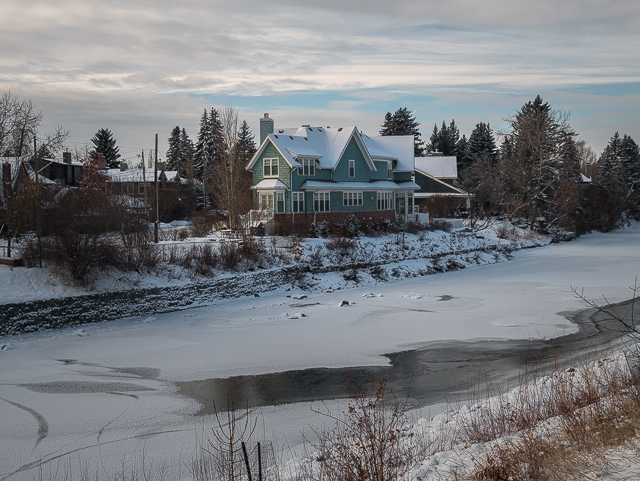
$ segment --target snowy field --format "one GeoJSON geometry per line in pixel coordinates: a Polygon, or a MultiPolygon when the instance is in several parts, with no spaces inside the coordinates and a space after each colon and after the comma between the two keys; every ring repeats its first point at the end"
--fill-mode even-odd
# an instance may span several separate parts
{"type": "MultiPolygon", "coordinates": [[[[382,354],[426,345],[435,341],[453,341],[549,338],[574,332],[578,329],[559,313],[583,309],[585,304],[572,293],[571,286],[582,288],[588,298],[599,300],[604,294],[611,303],[629,299],[634,279],[640,272],[640,223],[629,228],[606,234],[591,234],[572,242],[514,252],[515,258],[509,262],[351,289],[326,289],[309,292],[280,289],[256,298],[219,301],[215,305],[149,317],[128,319],[0,339],[0,422],[0,480],[34,479],[65,459],[74,464],[86,463],[106,476],[117,471],[123,462],[165,464],[180,470],[185,479],[191,479],[189,466],[197,447],[214,423],[212,417],[192,415],[200,409],[196,402],[178,395],[174,382],[318,367],[378,366],[389,362],[382,354]],[[350,305],[338,307],[345,299],[350,305]],[[442,296],[452,296],[444,303],[442,296]]],[[[303,431],[320,422],[308,403],[255,409],[260,422],[260,437],[275,440],[281,451],[300,443],[303,431]]],[[[338,274],[321,274],[322,286],[339,285],[338,274]]],[[[33,280],[31,286],[47,286],[42,280],[33,280]]],[[[17,293],[30,285],[15,285],[17,293]]]]}

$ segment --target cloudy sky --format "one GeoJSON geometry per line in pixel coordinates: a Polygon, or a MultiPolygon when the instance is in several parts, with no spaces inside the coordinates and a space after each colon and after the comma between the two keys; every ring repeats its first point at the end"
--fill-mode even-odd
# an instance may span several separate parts
{"type": "Polygon", "coordinates": [[[259,118],[268,111],[278,128],[308,124],[337,127],[355,125],[370,135],[377,134],[386,112],[405,106],[414,111],[427,140],[434,124],[453,119],[467,136],[478,121],[490,122],[496,132],[505,126],[503,119],[539,94],[555,108],[571,112],[571,124],[598,154],[616,130],[640,140],[640,2],[636,0],[321,0],[182,0],[79,1],[0,0],[0,88],[22,98],[30,98],[44,115],[43,131],[61,125],[71,130],[70,146],[85,144],[101,126],[112,130],[125,159],[153,146],[155,132],[159,134],[161,154],[166,150],[166,140],[173,126],[185,127],[194,140],[203,108],[234,106],[257,134],[259,118]]]}

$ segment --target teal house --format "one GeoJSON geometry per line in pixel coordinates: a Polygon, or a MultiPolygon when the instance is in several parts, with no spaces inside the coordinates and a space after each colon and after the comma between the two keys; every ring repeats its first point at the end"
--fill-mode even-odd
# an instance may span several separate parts
{"type": "Polygon", "coordinates": [[[260,122],[260,146],[246,168],[253,173],[254,219],[257,214],[262,221],[276,220],[279,225],[303,225],[324,221],[337,222],[353,213],[363,221],[395,220],[396,215],[414,214],[414,192],[421,187],[413,182],[414,168],[414,136],[369,137],[354,127],[338,128],[302,126],[298,128],[274,129],[274,121],[266,113],[260,122]]]}

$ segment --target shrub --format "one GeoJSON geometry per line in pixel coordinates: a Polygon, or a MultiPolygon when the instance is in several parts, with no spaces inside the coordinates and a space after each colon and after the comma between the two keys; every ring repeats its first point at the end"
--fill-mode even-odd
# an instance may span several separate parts
{"type": "Polygon", "coordinates": [[[337,225],[338,229],[340,233],[343,237],[352,238],[356,237],[360,232],[360,223],[357,217],[353,213],[346,219],[337,225]]]}
{"type": "Polygon", "coordinates": [[[299,479],[345,480],[349,481],[370,480],[398,480],[411,469],[417,461],[421,460],[426,450],[419,434],[408,428],[407,403],[399,401],[388,387],[386,379],[375,380],[371,374],[364,384],[355,379],[350,379],[350,384],[344,391],[350,398],[347,409],[340,416],[327,411],[315,411],[335,422],[334,428],[318,434],[318,441],[312,446],[317,454],[314,461],[303,464],[299,479]]]}
{"type": "Polygon", "coordinates": [[[314,238],[329,238],[329,227],[327,221],[324,221],[317,226],[314,222],[311,226],[310,236],[314,238]]]}

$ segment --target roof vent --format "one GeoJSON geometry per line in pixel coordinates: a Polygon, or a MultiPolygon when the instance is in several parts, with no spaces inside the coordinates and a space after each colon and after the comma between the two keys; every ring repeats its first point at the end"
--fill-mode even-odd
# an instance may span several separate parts
{"type": "Polygon", "coordinates": [[[310,124],[306,124],[305,126],[303,123],[302,127],[307,128],[311,127],[310,126],[310,124]]]}
{"type": "Polygon", "coordinates": [[[330,129],[330,126],[325,127],[328,129],[330,129]]]}
{"type": "Polygon", "coordinates": [[[267,119],[269,118],[269,113],[264,113],[264,118],[267,119]]]}
{"type": "Polygon", "coordinates": [[[274,136],[277,140],[279,138],[278,135],[274,135],[274,136]]]}
{"type": "Polygon", "coordinates": [[[344,129],[341,127],[337,129],[339,130],[338,131],[340,132],[344,129]]]}
{"type": "Polygon", "coordinates": [[[309,130],[312,131],[313,131],[313,128],[309,127],[309,130]]]}
{"type": "Polygon", "coordinates": [[[281,129],[279,131],[280,134],[284,133],[284,131],[285,130],[281,129]]]}
{"type": "Polygon", "coordinates": [[[289,137],[292,141],[293,139],[294,141],[293,136],[290,136],[289,137]]]}
{"type": "Polygon", "coordinates": [[[308,141],[308,138],[306,137],[304,137],[305,141],[308,141]]]}
{"type": "Polygon", "coordinates": [[[322,128],[318,128],[318,131],[321,132],[322,132],[322,128]]]}

